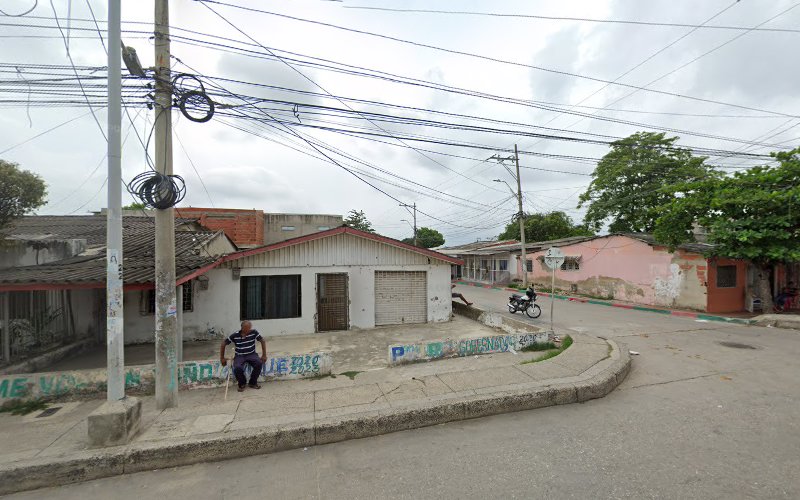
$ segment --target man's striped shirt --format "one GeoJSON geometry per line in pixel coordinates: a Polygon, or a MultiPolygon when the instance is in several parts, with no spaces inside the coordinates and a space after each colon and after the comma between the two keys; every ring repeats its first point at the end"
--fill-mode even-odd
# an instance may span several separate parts
{"type": "Polygon", "coordinates": [[[252,330],[242,337],[240,330],[229,336],[225,341],[226,345],[230,345],[232,342],[235,346],[235,354],[238,356],[251,354],[256,352],[256,346],[255,348],[256,341],[262,340],[262,337],[257,330],[252,330]]]}

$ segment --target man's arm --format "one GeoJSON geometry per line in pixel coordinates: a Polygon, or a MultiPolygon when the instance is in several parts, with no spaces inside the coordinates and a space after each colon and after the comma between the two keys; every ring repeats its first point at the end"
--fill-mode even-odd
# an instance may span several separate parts
{"type": "Polygon", "coordinates": [[[226,366],[225,351],[227,343],[227,339],[224,339],[221,344],[220,349],[220,361],[222,365],[222,366],[226,366]]]}
{"type": "Polygon", "coordinates": [[[262,354],[261,357],[261,361],[265,363],[267,358],[267,354],[266,343],[264,339],[260,337],[259,341],[261,345],[262,354]]]}

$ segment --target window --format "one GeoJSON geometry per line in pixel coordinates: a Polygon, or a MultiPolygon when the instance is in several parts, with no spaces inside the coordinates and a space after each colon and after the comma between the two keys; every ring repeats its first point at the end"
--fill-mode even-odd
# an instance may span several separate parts
{"type": "Polygon", "coordinates": [[[318,226],[318,231],[325,231],[330,229],[330,227],[328,226],[318,226]]]}
{"type": "Polygon", "coordinates": [[[480,269],[485,270],[489,269],[488,268],[488,260],[483,260],[482,258],[481,262],[481,266],[480,269]]]}
{"type": "Polygon", "coordinates": [[[508,261],[506,260],[499,260],[498,262],[500,271],[506,271],[508,268],[508,261]]]}
{"type": "Polygon", "coordinates": [[[568,271],[575,271],[580,270],[580,265],[578,260],[570,258],[564,261],[560,267],[561,270],[568,271]]]}
{"type": "Polygon", "coordinates": [[[155,298],[155,290],[147,290],[147,301],[146,314],[155,314],[156,309],[155,298]]]}
{"type": "Polygon", "coordinates": [[[300,302],[301,297],[300,282],[300,275],[285,275],[283,276],[245,276],[241,278],[240,285],[240,315],[241,319],[269,319],[294,318],[302,316],[300,302]]]}
{"type": "Polygon", "coordinates": [[[283,231],[295,231],[295,226],[282,226],[281,229],[283,231]]]}
{"type": "Polygon", "coordinates": [[[182,311],[193,311],[193,289],[191,280],[182,284],[182,311]]]}
{"type": "Polygon", "coordinates": [[[532,272],[533,270],[533,261],[531,260],[526,260],[526,264],[527,272],[532,272]]]}
{"type": "Polygon", "coordinates": [[[737,284],[737,267],[734,265],[717,266],[717,277],[716,282],[717,288],[735,288],[737,284]]]}

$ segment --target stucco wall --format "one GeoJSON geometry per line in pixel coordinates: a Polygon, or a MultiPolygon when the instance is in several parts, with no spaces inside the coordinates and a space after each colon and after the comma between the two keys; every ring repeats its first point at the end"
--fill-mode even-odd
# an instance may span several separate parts
{"type": "Polygon", "coordinates": [[[322,231],[321,227],[329,229],[343,225],[343,217],[339,215],[311,214],[265,214],[264,233],[264,244],[270,244],[305,235],[316,233],[322,231]],[[295,229],[287,231],[282,230],[283,227],[293,227],[295,229]]]}
{"type": "Polygon", "coordinates": [[[86,239],[48,240],[35,239],[31,240],[13,239],[0,239],[0,267],[35,266],[70,258],[81,253],[86,249],[86,239]]]}
{"type": "MultiPolygon", "coordinates": [[[[378,266],[287,267],[283,268],[251,268],[241,269],[241,276],[301,274],[301,318],[253,320],[254,327],[266,335],[283,335],[312,333],[316,332],[316,285],[318,273],[347,273],[349,278],[349,291],[350,297],[349,316],[351,328],[375,328],[375,318],[374,276],[376,270],[403,271],[426,271],[428,275],[428,322],[449,321],[451,313],[450,276],[450,264],[443,263],[428,265],[378,266]]],[[[184,339],[198,339],[219,338],[238,330],[240,319],[240,280],[233,280],[231,268],[219,268],[207,272],[208,290],[201,290],[195,283],[193,312],[183,312],[184,339]]],[[[125,292],[125,343],[154,342],[154,316],[150,314],[142,315],[140,309],[141,290],[125,292]]]]}
{"type": "MultiPolygon", "coordinates": [[[[602,298],[627,301],[641,304],[702,310],[706,309],[705,259],[699,255],[681,252],[671,253],[662,247],[654,247],[640,241],[622,236],[611,236],[560,247],[566,256],[581,256],[579,270],[556,270],[556,289],[570,291],[575,284],[579,293],[602,298]]],[[[540,286],[550,287],[551,272],[539,258],[545,251],[532,253],[528,258],[533,259],[533,272],[529,273],[529,279],[540,286]]]]}

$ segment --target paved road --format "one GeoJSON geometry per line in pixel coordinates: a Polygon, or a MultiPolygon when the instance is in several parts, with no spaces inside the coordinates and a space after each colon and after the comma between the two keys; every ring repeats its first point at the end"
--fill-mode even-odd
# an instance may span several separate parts
{"type": "MultiPolygon", "coordinates": [[[[77,485],[16,495],[11,498],[139,498],[158,495],[167,498],[435,498],[439,499],[489,497],[520,498],[800,498],[800,382],[800,331],[736,326],[584,304],[556,302],[556,327],[579,328],[609,337],[638,352],[628,379],[610,396],[587,403],[522,412],[264,456],[116,477],[77,485]]],[[[470,300],[503,308],[506,292],[460,287],[470,300]]],[[[546,311],[538,322],[548,322],[546,311]]]]}

